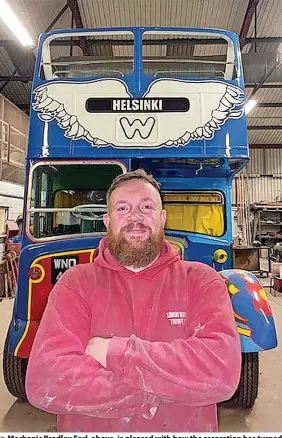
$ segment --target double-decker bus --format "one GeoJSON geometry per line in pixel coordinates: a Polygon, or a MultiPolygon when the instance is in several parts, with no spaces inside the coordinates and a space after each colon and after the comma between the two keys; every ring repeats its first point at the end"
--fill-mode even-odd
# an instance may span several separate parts
{"type": "Polygon", "coordinates": [[[16,397],[25,398],[25,372],[31,348],[51,290],[64,271],[79,263],[92,263],[100,240],[105,234],[102,217],[106,209],[106,192],[114,178],[121,173],[141,168],[152,174],[161,184],[164,207],[167,211],[166,237],[185,260],[200,261],[214,267],[225,280],[233,307],[242,347],[242,376],[232,402],[245,408],[253,406],[258,390],[258,353],[277,346],[274,321],[266,295],[258,280],[249,272],[233,270],[231,204],[231,188],[233,176],[248,162],[248,152],[243,75],[237,35],[227,31],[214,29],[162,28],[112,28],[54,31],[40,36],[34,75],[30,120],[24,206],[24,218],[19,265],[18,289],[4,352],[4,378],[9,391],[16,397]]]}

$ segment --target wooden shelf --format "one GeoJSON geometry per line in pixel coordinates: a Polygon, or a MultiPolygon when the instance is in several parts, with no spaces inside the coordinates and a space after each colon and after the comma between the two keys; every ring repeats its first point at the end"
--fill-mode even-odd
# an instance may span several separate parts
{"type": "Polygon", "coordinates": [[[261,239],[278,240],[276,239],[278,239],[282,240],[282,236],[280,237],[265,236],[261,235],[261,239]]]}
{"type": "Polygon", "coordinates": [[[275,225],[273,226],[278,225],[282,225],[282,222],[274,222],[260,221],[260,224],[265,225],[275,225]]]}

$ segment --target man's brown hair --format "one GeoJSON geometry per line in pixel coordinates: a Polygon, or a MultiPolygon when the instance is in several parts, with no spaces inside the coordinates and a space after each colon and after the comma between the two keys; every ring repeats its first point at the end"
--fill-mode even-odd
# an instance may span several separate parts
{"type": "Polygon", "coordinates": [[[149,183],[160,193],[160,184],[152,177],[154,176],[149,175],[142,169],[137,169],[137,170],[123,174],[117,176],[113,181],[107,192],[107,205],[109,205],[109,203],[110,197],[114,190],[115,190],[122,185],[132,180],[140,180],[149,183]]]}

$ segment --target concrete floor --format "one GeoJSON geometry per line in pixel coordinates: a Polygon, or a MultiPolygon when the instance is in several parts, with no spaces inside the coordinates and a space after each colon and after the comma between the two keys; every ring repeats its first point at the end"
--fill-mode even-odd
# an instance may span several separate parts
{"type": "MultiPolygon", "coordinates": [[[[238,409],[230,409],[222,408],[220,411],[220,432],[282,432],[281,402],[282,382],[282,347],[281,345],[276,349],[260,354],[260,384],[259,396],[253,409],[249,411],[245,411],[238,409]]],[[[26,403],[20,402],[8,393],[3,381],[2,368],[2,359],[4,342],[12,310],[13,300],[4,299],[0,304],[0,325],[1,331],[0,340],[1,362],[0,399],[0,432],[56,432],[55,416],[42,412],[26,403]]],[[[278,336],[281,332],[282,328],[282,295],[276,297],[270,296],[270,302],[275,317],[278,336]]]]}

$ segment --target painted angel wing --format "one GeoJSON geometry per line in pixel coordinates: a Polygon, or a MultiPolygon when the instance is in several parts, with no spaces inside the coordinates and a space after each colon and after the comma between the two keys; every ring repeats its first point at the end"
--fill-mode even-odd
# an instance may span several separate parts
{"type": "Polygon", "coordinates": [[[186,112],[171,113],[160,112],[151,117],[146,114],[139,114],[129,111],[126,116],[127,125],[123,115],[118,112],[112,113],[100,112],[93,115],[86,110],[85,102],[89,97],[118,98],[127,99],[131,96],[125,83],[120,79],[107,79],[84,82],[71,81],[67,82],[51,82],[40,86],[34,90],[35,100],[33,106],[43,120],[55,119],[67,138],[76,139],[84,139],[94,146],[99,147],[109,145],[122,148],[132,146],[144,148],[148,147],[153,148],[186,146],[191,140],[212,139],[215,134],[228,119],[241,117],[243,113],[244,93],[240,88],[218,81],[201,81],[196,82],[171,79],[158,79],[151,84],[143,97],[157,98],[164,97],[186,97],[190,103],[190,110],[186,112]],[[151,119],[155,120],[151,130],[149,123],[151,119]],[[149,133],[144,132],[147,128],[149,133]]]}
{"type": "Polygon", "coordinates": [[[153,97],[157,96],[170,97],[172,93],[168,90],[173,90],[175,94],[188,98],[191,104],[192,114],[183,115],[179,114],[178,121],[182,119],[181,125],[187,127],[182,135],[173,138],[171,134],[166,141],[164,141],[163,146],[172,147],[177,147],[186,145],[192,140],[199,140],[203,139],[210,140],[226,121],[231,118],[240,118],[244,112],[243,103],[244,105],[244,94],[243,90],[235,86],[216,81],[196,82],[181,81],[166,79],[154,82],[146,93],[146,97],[153,97]],[[202,114],[203,110],[207,105],[211,106],[202,114]]]}
{"type": "Polygon", "coordinates": [[[235,109],[239,106],[243,105],[244,101],[243,92],[239,88],[228,85],[225,92],[223,96],[220,100],[218,107],[212,111],[210,120],[203,126],[197,128],[192,132],[186,132],[178,141],[178,145],[183,144],[187,144],[191,140],[207,139],[208,140],[213,138],[216,131],[225,123],[227,119],[232,118],[240,118],[243,114],[244,108],[235,109]]]}
{"type": "Polygon", "coordinates": [[[50,85],[46,84],[36,88],[34,92],[35,96],[35,101],[33,104],[33,109],[41,113],[39,117],[43,120],[49,120],[56,119],[60,128],[61,128],[65,131],[64,135],[68,138],[77,139],[83,138],[87,140],[91,143],[98,139],[93,138],[87,130],[80,124],[76,115],[68,113],[63,102],[55,98],[51,97],[52,95],[49,91],[50,85]]]}
{"type": "Polygon", "coordinates": [[[91,143],[94,146],[107,146],[111,143],[100,138],[95,133],[99,124],[95,118],[93,124],[93,115],[87,112],[85,106],[86,100],[90,97],[102,97],[111,96],[130,97],[125,84],[121,81],[113,79],[106,79],[87,82],[56,82],[51,82],[37,87],[34,91],[35,100],[33,104],[33,109],[41,114],[39,117],[43,120],[50,120],[55,119],[59,127],[64,130],[64,136],[73,140],[84,139],[91,143]]]}

